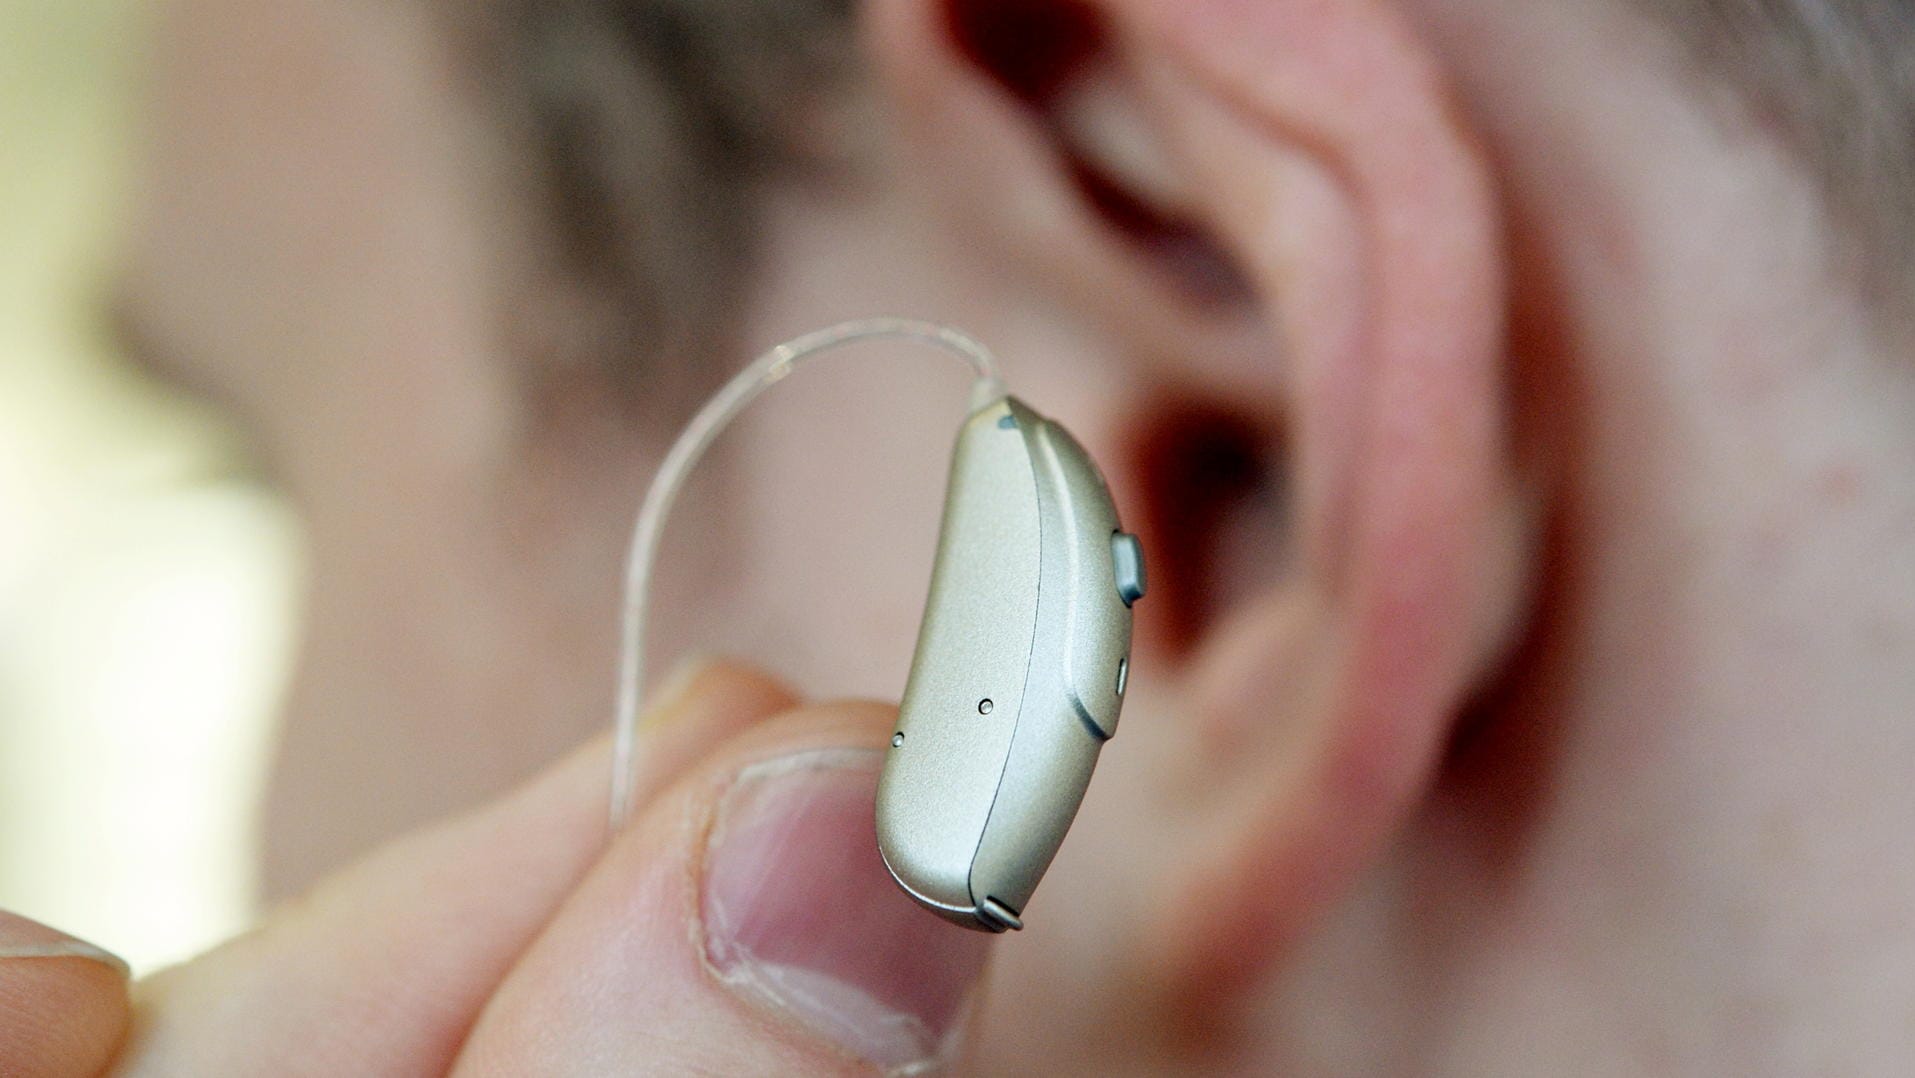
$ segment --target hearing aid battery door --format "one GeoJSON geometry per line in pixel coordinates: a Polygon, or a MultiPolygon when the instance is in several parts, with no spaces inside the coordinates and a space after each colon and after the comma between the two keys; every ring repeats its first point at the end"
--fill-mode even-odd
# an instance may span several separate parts
{"type": "MultiPolygon", "coordinates": [[[[1088,456],[1067,433],[1012,397],[977,410],[960,431],[953,459],[937,559],[909,680],[877,793],[877,832],[883,859],[903,889],[932,910],[966,926],[995,932],[1021,927],[1020,915],[1074,820],[1103,743],[1116,729],[1127,672],[1132,621],[1117,550],[1124,545],[1108,489],[1088,456]]],[[[1134,590],[1141,595],[1141,560],[1134,590]]]]}

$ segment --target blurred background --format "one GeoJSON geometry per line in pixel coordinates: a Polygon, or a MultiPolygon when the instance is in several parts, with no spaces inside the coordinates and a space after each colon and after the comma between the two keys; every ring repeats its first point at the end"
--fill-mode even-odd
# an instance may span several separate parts
{"type": "Polygon", "coordinates": [[[300,594],[300,530],[285,505],[250,467],[239,439],[208,411],[144,378],[115,345],[111,271],[129,161],[139,146],[137,86],[146,11],[133,0],[0,0],[0,905],[115,949],[142,970],[185,956],[245,925],[255,904],[255,813],[300,594]]]}

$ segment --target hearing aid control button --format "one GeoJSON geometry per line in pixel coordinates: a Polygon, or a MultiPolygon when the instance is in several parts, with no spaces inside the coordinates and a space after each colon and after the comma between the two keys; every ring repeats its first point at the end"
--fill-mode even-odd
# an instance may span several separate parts
{"type": "Polygon", "coordinates": [[[1127,608],[1146,595],[1147,581],[1140,543],[1135,535],[1122,532],[1112,534],[1111,543],[1115,581],[1118,594],[1127,608]]]}

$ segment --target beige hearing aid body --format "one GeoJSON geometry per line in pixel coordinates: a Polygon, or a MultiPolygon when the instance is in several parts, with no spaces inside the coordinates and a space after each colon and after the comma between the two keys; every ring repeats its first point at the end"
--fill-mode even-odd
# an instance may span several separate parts
{"type": "Polygon", "coordinates": [[[960,358],[973,369],[972,410],[956,442],[934,575],[909,680],[876,800],[880,851],[894,878],[918,901],[959,924],[990,931],[1021,928],[1019,915],[1052,860],[1080,805],[1103,742],[1114,734],[1128,678],[1132,604],[1144,591],[1143,563],[1135,538],[1121,532],[1105,483],[1083,449],[1063,429],[1006,394],[989,350],[956,329],[910,319],[872,318],[834,325],[773,347],[732,377],[695,415],[670,448],[639,509],[627,558],[610,801],[612,830],[632,819],[653,573],[665,522],[691,471],[728,424],[765,391],[820,357],[848,345],[882,339],[915,342],[960,358]]]}
{"type": "Polygon", "coordinates": [[[1012,397],[1001,397],[974,412],[961,430],[954,450],[938,553],[912,668],[877,793],[877,834],[884,861],[899,884],[922,904],[959,924],[988,931],[1013,930],[1076,815],[1104,742],[1114,735],[1127,686],[1133,603],[1145,593],[1142,558],[1135,538],[1122,532],[1106,484],[1087,454],[1065,430],[1012,397]]]}

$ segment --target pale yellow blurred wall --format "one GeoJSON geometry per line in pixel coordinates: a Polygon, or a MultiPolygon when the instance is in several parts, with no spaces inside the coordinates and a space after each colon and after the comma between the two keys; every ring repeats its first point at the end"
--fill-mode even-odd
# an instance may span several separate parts
{"type": "Polygon", "coordinates": [[[254,911],[254,815],[298,602],[299,548],[296,522],[267,486],[248,474],[240,449],[209,413],[140,377],[115,354],[103,311],[134,137],[141,37],[148,5],[124,0],[0,0],[0,906],[53,924],[117,951],[144,969],[192,953],[244,926],[254,911]]]}

